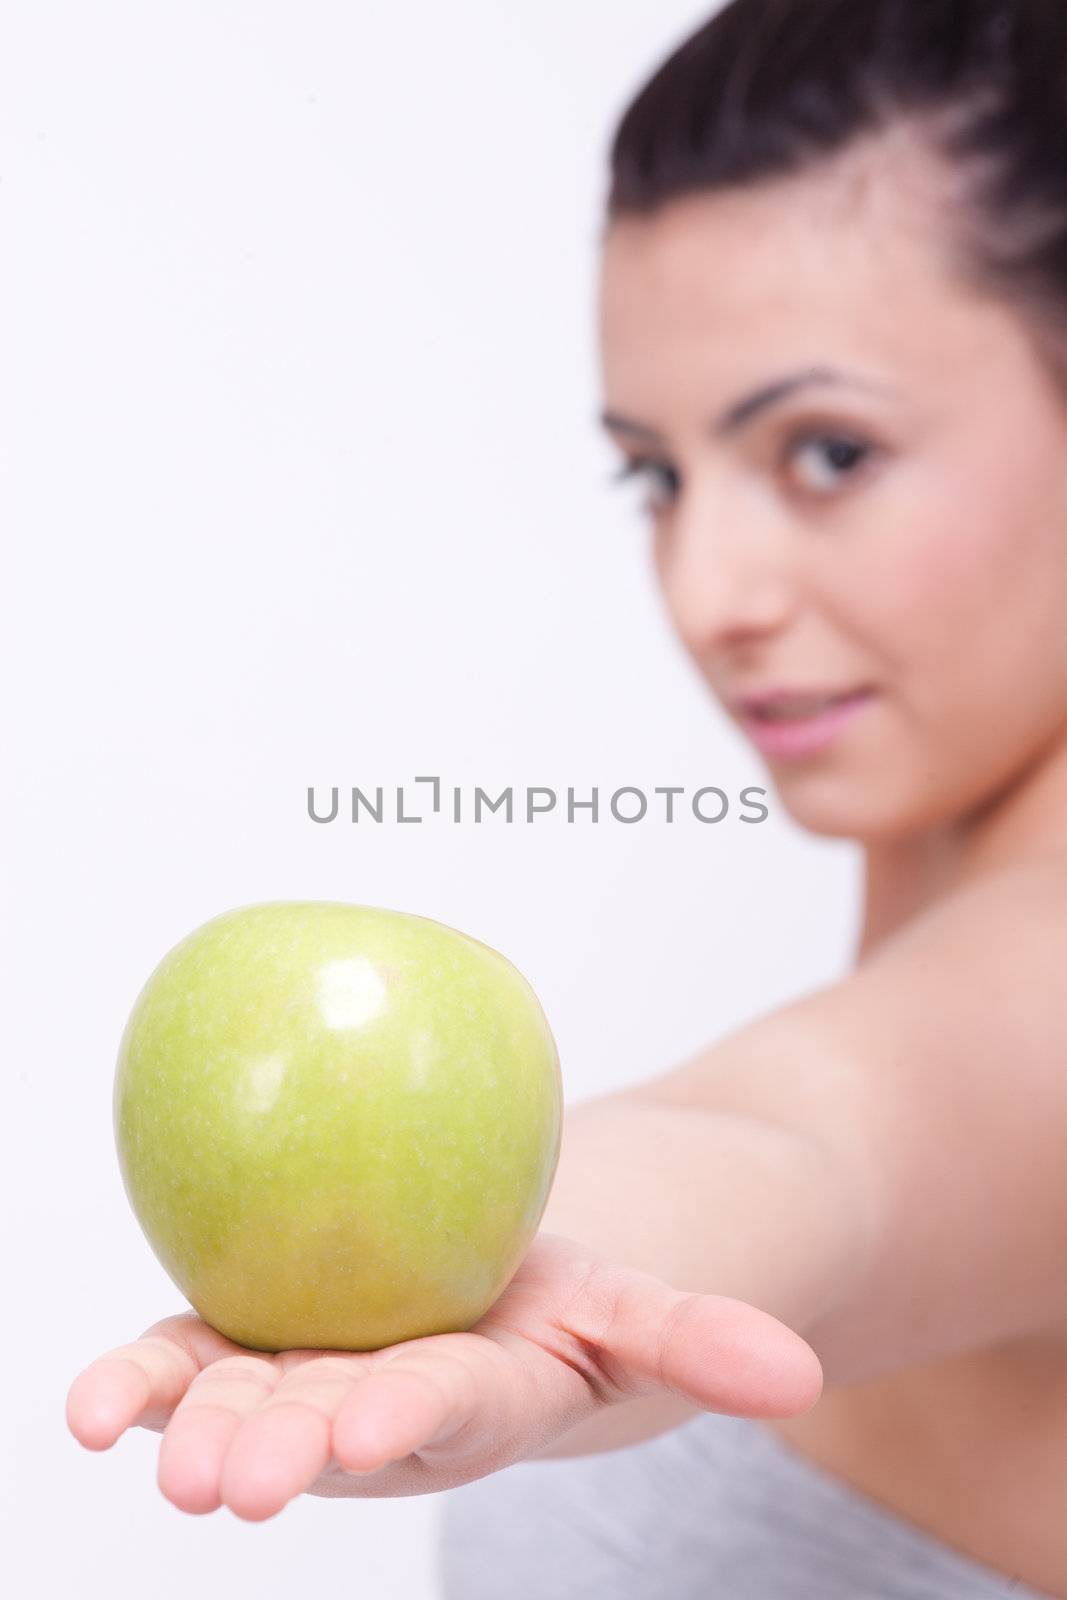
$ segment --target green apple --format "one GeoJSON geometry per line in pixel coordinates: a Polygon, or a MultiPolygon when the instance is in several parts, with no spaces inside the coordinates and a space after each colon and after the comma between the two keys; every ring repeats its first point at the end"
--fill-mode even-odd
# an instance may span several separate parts
{"type": "Polygon", "coordinates": [[[222,913],[195,930],[164,956],[138,995],[119,1047],[114,1099],[115,1132],[123,1180],[133,1210],[164,1269],[207,1323],[240,1344],[269,1352],[293,1348],[369,1349],[472,1326],[504,1291],[537,1231],[558,1162],[563,1112],[559,1057],[546,1017],[528,981],[499,951],[436,920],[400,911],[336,902],[293,901],[256,904],[222,913]]]}

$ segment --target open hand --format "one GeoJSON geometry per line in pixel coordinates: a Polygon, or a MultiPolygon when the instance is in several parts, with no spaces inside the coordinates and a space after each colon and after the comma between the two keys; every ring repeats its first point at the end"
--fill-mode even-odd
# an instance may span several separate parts
{"type": "Polygon", "coordinates": [[[539,1232],[505,1292],[470,1331],[417,1338],[370,1352],[295,1350],[269,1356],[232,1343],[191,1312],[165,1318],[136,1341],[98,1358],[73,1381],[67,1401],[67,1425],[87,1449],[106,1450],[134,1424],[162,1433],[157,1479],[162,1493],[184,1512],[207,1513],[224,1505],[244,1520],[266,1520],[301,1492],[376,1498],[438,1492],[477,1479],[540,1451],[602,1407],[667,1390],[708,1411],[768,1418],[800,1414],[817,1401],[823,1380],[819,1361],[806,1341],[772,1316],[737,1299],[678,1292],[652,1275],[612,1264],[560,1235],[539,1232]]]}

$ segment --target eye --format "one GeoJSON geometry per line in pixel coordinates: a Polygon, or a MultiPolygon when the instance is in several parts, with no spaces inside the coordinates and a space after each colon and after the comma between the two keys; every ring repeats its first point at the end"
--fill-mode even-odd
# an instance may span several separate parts
{"type": "Polygon", "coordinates": [[[680,492],[681,483],[679,474],[667,463],[647,457],[633,457],[628,459],[613,473],[612,482],[620,483],[644,480],[648,486],[648,496],[643,506],[646,513],[655,515],[667,509],[680,492]]]}
{"type": "Polygon", "coordinates": [[[793,476],[801,489],[820,495],[832,494],[850,477],[856,477],[860,470],[875,453],[876,447],[866,440],[854,436],[828,432],[796,434],[785,450],[784,463],[794,468],[793,476]]]}

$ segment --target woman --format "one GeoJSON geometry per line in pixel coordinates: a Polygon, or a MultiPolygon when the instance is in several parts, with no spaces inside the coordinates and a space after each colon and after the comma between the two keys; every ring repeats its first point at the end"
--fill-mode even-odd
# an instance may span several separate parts
{"type": "Polygon", "coordinates": [[[625,456],[624,473],[648,481],[657,573],[675,628],[708,685],[764,754],[782,802],[812,832],[856,839],[865,851],[864,919],[855,970],[643,1085],[568,1110],[558,1177],[536,1241],[504,1295],[474,1329],[361,1354],[245,1353],[190,1315],[172,1317],[80,1374],[67,1402],[72,1432],[98,1450],[136,1423],[162,1431],[159,1485],[178,1507],[270,1517],[298,1492],[359,1497],[446,1491],[443,1556],[449,1600],[542,1596],[929,1597],[1067,1595],[1067,1008],[1059,1002],[1067,923],[1067,11],[1055,0],[735,0],[673,55],[628,109],[616,139],[601,289],[605,424],[625,456]]]}

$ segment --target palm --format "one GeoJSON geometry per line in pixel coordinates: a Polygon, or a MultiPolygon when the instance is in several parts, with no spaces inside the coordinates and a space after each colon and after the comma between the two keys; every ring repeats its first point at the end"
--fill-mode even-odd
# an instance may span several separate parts
{"type": "Polygon", "coordinates": [[[166,1318],[135,1342],[103,1356],[78,1376],[69,1393],[67,1415],[72,1433],[88,1448],[106,1449],[131,1425],[160,1430],[159,1485],[180,1509],[203,1513],[224,1505],[248,1520],[268,1518],[301,1492],[382,1497],[436,1492],[476,1479],[536,1452],[606,1405],[668,1389],[707,1409],[770,1417],[805,1410],[817,1396],[822,1377],[814,1354],[801,1338],[761,1311],[733,1299],[681,1294],[649,1275],[612,1265],[560,1235],[539,1233],[504,1293],[470,1331],[412,1339],[372,1352],[294,1350],[271,1356],[236,1346],[192,1313],[166,1318]]]}

